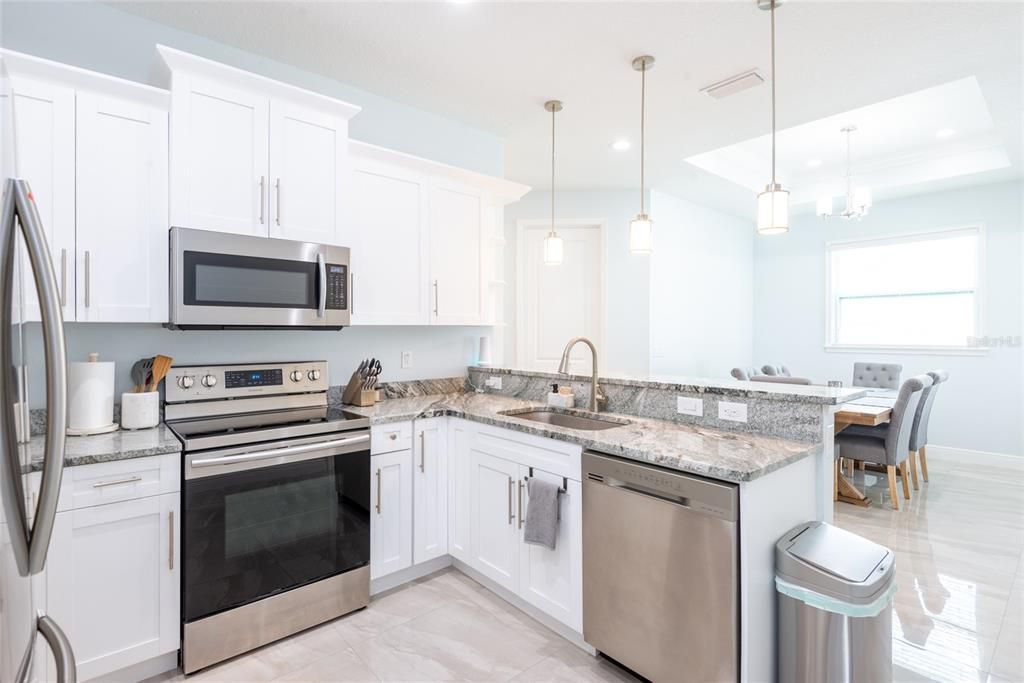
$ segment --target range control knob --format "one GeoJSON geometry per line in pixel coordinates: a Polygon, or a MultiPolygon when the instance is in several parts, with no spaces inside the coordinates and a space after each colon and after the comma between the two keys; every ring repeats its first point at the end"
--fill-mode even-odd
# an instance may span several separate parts
{"type": "Polygon", "coordinates": [[[290,374],[290,379],[294,382],[298,382],[302,381],[303,377],[303,373],[299,370],[293,370],[290,374]]]}
{"type": "Polygon", "coordinates": [[[184,375],[179,377],[177,383],[179,387],[186,390],[192,387],[194,383],[194,376],[184,375]]]}
{"type": "Polygon", "coordinates": [[[217,377],[211,374],[206,374],[201,380],[201,382],[204,387],[211,388],[217,385],[217,377]]]}
{"type": "Polygon", "coordinates": [[[308,379],[312,381],[316,381],[320,379],[321,375],[321,371],[317,369],[310,369],[307,374],[308,379]]]}

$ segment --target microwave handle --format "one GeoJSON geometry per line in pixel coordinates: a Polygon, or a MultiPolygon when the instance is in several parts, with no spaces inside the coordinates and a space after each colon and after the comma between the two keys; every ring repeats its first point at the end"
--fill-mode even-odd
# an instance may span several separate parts
{"type": "Polygon", "coordinates": [[[317,265],[319,281],[319,298],[317,312],[317,318],[324,318],[326,308],[327,284],[326,266],[322,253],[317,253],[317,265]]]}

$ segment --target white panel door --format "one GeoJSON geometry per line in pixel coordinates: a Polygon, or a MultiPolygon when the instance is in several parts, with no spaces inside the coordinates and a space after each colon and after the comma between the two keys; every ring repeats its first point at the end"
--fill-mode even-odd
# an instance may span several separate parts
{"type": "Polygon", "coordinates": [[[76,215],[77,237],[77,305],[80,321],[117,322],[165,322],[168,314],[168,215],[167,202],[168,142],[167,113],[148,106],[79,92],[77,100],[77,202],[76,215]]]}
{"type": "Polygon", "coordinates": [[[393,165],[367,161],[356,161],[353,176],[353,224],[359,232],[358,242],[353,245],[353,324],[388,324],[393,325],[428,324],[431,313],[430,304],[427,187],[425,179],[420,175],[393,165]]]}
{"type": "Polygon", "coordinates": [[[484,284],[483,280],[485,252],[483,243],[482,216],[483,206],[481,196],[468,189],[444,185],[433,185],[430,195],[430,266],[433,294],[431,322],[438,324],[481,324],[484,320],[484,284]]]}
{"type": "Polygon", "coordinates": [[[268,98],[264,95],[191,76],[175,74],[172,89],[171,174],[171,225],[222,232],[268,236],[269,152],[268,98]]]}
{"type": "Polygon", "coordinates": [[[161,495],[58,513],[49,552],[46,575],[47,611],[66,631],[75,654],[79,681],[91,679],[178,649],[180,622],[179,581],[179,493],[161,495]]]}
{"type": "Polygon", "coordinates": [[[413,512],[412,470],[412,450],[403,450],[371,457],[371,503],[375,506],[371,512],[371,578],[375,579],[412,566],[412,534],[413,512]]]}
{"type": "Polygon", "coordinates": [[[516,521],[515,499],[516,483],[519,473],[519,465],[490,455],[474,447],[472,454],[473,469],[472,486],[472,502],[473,548],[471,566],[506,589],[516,592],[518,579],[518,552],[520,544],[516,521]]]}
{"type": "Polygon", "coordinates": [[[351,180],[348,157],[348,124],[346,120],[279,100],[272,100],[270,107],[270,160],[271,182],[269,189],[270,203],[269,236],[302,241],[349,246],[355,232],[344,214],[347,204],[345,200],[351,180]]]}
{"type": "MultiPolygon", "coordinates": [[[[574,336],[586,336],[602,350],[602,295],[603,281],[600,226],[556,227],[564,243],[563,262],[559,265],[546,265],[543,261],[543,240],[550,230],[549,224],[531,225],[520,231],[519,274],[517,280],[519,320],[517,327],[517,341],[518,365],[532,370],[554,371],[558,366],[565,344],[574,336]]],[[[584,345],[577,345],[572,354],[572,371],[579,373],[590,373],[592,360],[589,349],[584,345]]]]}
{"type": "MultiPolygon", "coordinates": [[[[14,173],[29,182],[47,238],[62,299],[64,321],[75,321],[75,93],[72,88],[20,78],[11,78],[13,105],[14,156],[14,173]]],[[[25,320],[40,320],[40,314],[35,287],[25,287],[25,320]]]]}
{"type": "MultiPolygon", "coordinates": [[[[560,516],[555,549],[551,550],[546,547],[522,543],[519,553],[519,597],[578,632],[582,632],[582,511],[580,482],[568,480],[567,493],[559,495],[560,516]]],[[[529,468],[520,465],[519,480],[523,482],[521,507],[524,517],[529,505],[528,488],[525,481],[529,474],[529,468]]],[[[560,486],[564,483],[561,477],[534,468],[532,476],[560,486]]],[[[525,520],[520,520],[521,534],[525,520]]]]}
{"type": "Polygon", "coordinates": [[[450,419],[447,439],[449,456],[448,469],[449,474],[448,485],[449,504],[448,511],[448,535],[449,553],[457,559],[472,565],[473,503],[472,491],[474,470],[472,458],[473,441],[475,430],[473,424],[464,420],[454,418],[450,419]]]}
{"type": "Polygon", "coordinates": [[[413,474],[414,525],[413,542],[413,563],[417,564],[448,554],[448,468],[449,456],[447,448],[447,418],[441,417],[414,421],[413,474]]]}

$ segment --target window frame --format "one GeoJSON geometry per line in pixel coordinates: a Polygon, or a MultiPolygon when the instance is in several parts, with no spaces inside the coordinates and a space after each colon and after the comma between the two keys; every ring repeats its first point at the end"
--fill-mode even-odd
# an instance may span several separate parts
{"type": "Polygon", "coordinates": [[[824,250],[825,272],[824,351],[829,352],[851,353],[874,352],[937,355],[987,355],[989,347],[979,346],[910,345],[886,344],[841,344],[836,341],[838,319],[833,291],[832,256],[836,250],[866,246],[880,246],[916,242],[929,237],[944,237],[959,234],[975,234],[977,239],[976,262],[977,279],[975,285],[974,338],[984,338],[985,306],[985,223],[977,222],[909,232],[885,234],[872,237],[826,241],[824,250]]]}

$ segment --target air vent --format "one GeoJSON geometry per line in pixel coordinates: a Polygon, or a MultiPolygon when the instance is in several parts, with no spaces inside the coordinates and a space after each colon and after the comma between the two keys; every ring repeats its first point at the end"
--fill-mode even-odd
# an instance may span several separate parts
{"type": "Polygon", "coordinates": [[[717,99],[721,99],[756,86],[762,84],[765,80],[763,76],[759,73],[757,69],[752,69],[719,81],[703,88],[699,91],[717,99]]]}

